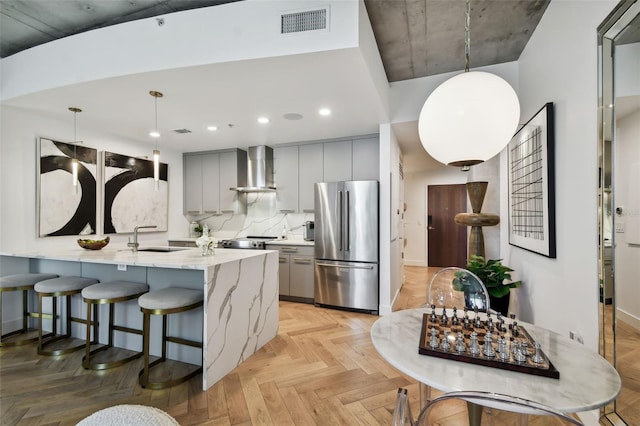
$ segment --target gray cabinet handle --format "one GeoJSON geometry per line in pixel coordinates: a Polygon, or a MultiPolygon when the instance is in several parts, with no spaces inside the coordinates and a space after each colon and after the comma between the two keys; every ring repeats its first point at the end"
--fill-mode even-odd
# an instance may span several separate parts
{"type": "Polygon", "coordinates": [[[288,258],[286,257],[279,257],[279,263],[288,263],[288,258]]]}
{"type": "Polygon", "coordinates": [[[293,258],[294,262],[294,263],[301,264],[307,264],[305,265],[311,264],[311,259],[307,258],[293,258]]]}
{"type": "Polygon", "coordinates": [[[223,210],[220,212],[225,213],[234,213],[234,210],[223,210]]]}
{"type": "Polygon", "coordinates": [[[298,249],[299,248],[291,247],[281,247],[282,251],[288,253],[297,253],[298,249]]]}

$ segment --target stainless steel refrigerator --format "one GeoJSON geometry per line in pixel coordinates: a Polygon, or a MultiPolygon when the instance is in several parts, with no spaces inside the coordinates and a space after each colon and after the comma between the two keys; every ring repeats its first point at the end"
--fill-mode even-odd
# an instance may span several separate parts
{"type": "Polygon", "coordinates": [[[379,274],[378,270],[379,254],[379,185],[377,181],[316,182],[314,190],[315,204],[315,304],[370,311],[377,314],[379,303],[379,274]]]}

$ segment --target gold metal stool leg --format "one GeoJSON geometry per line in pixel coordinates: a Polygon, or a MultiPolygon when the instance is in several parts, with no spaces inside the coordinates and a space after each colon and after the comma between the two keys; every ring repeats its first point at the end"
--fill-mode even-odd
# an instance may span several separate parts
{"type": "Polygon", "coordinates": [[[28,321],[29,317],[38,318],[39,320],[42,318],[51,318],[51,314],[41,314],[38,312],[29,312],[28,307],[28,290],[33,288],[33,285],[28,288],[17,288],[0,290],[0,314],[2,309],[2,296],[5,291],[22,291],[22,328],[2,335],[2,321],[0,317],[0,347],[7,347],[20,346],[38,341],[38,335],[32,337],[9,341],[5,340],[9,338],[21,334],[25,334],[36,329],[30,330],[28,326],[28,321]]]}
{"type": "Polygon", "coordinates": [[[87,340],[85,348],[85,355],[83,358],[83,366],[85,369],[98,370],[103,370],[116,367],[143,356],[143,352],[135,352],[131,355],[123,358],[101,362],[92,361],[90,358],[100,352],[106,351],[114,347],[114,331],[118,331],[141,335],[143,334],[142,330],[135,329],[114,324],[115,303],[121,301],[130,300],[138,297],[140,295],[136,295],[122,300],[100,300],[96,301],[84,299],[87,304],[87,318],[91,318],[92,308],[95,305],[93,309],[94,321],[94,343],[99,343],[98,326],[98,308],[100,304],[109,304],[109,328],[108,343],[95,349],[91,350],[91,343],[89,340],[89,327],[87,327],[87,340]]]}
{"type": "Polygon", "coordinates": [[[172,313],[185,312],[203,305],[204,303],[200,302],[184,308],[165,310],[153,310],[141,309],[144,315],[143,324],[143,338],[144,366],[139,375],[139,384],[144,388],[156,390],[161,389],[168,388],[184,382],[190,379],[203,371],[202,365],[198,368],[184,375],[171,380],[152,382],[150,378],[150,372],[152,368],[166,361],[167,351],[167,343],[169,342],[199,348],[201,349],[201,360],[203,343],[171,336],[167,336],[167,316],[172,313]],[[150,338],[150,314],[162,315],[162,353],[161,357],[150,363],[150,352],[149,348],[150,338]]]}
{"type": "Polygon", "coordinates": [[[55,342],[66,339],[71,338],[71,326],[72,322],[82,323],[88,326],[86,320],[79,318],[72,317],[71,312],[71,296],[80,293],[80,291],[75,291],[71,292],[49,293],[38,293],[38,308],[39,312],[43,312],[42,301],[44,297],[52,297],[52,307],[53,317],[52,332],[43,335],[42,324],[42,319],[39,320],[38,335],[38,347],[37,351],[39,355],[50,356],[56,356],[70,353],[81,349],[85,346],[86,342],[64,349],[52,350],[46,350],[45,347],[55,342]],[[66,296],[65,299],[66,304],[65,333],[57,335],[57,304],[59,296],[66,296]]]}

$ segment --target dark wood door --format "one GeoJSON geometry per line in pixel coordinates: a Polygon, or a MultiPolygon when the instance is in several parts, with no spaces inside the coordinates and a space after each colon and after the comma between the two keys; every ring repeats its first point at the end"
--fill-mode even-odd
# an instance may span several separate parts
{"type": "Polygon", "coordinates": [[[467,227],[454,223],[455,214],[467,212],[467,198],[466,187],[463,183],[454,185],[429,185],[427,197],[428,211],[428,266],[435,266],[444,267],[453,266],[464,267],[466,263],[467,251],[467,227]]]}

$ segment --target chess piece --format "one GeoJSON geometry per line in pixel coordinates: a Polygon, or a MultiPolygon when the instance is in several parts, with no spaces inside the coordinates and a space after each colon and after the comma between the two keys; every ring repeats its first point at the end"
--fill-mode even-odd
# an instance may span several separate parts
{"type": "Polygon", "coordinates": [[[467,330],[471,328],[470,323],[468,316],[465,316],[463,320],[463,327],[466,331],[467,330]]]}
{"type": "Polygon", "coordinates": [[[458,332],[456,345],[455,348],[456,352],[460,353],[464,353],[466,350],[464,342],[464,340],[462,332],[458,332]]]}
{"type": "Polygon", "coordinates": [[[532,358],[531,358],[534,363],[539,364],[543,363],[544,362],[544,358],[541,354],[541,345],[535,341],[534,345],[535,353],[532,358]]]}
{"type": "Polygon", "coordinates": [[[448,338],[448,332],[445,331],[442,340],[441,345],[441,349],[444,351],[449,351],[450,347],[450,344],[448,338]]]}
{"type": "Polygon", "coordinates": [[[503,337],[499,339],[498,351],[500,360],[504,361],[508,361],[509,359],[509,352],[507,348],[507,343],[506,339],[503,337]]]}
{"type": "Polygon", "coordinates": [[[436,323],[437,321],[437,319],[435,311],[436,306],[433,303],[431,306],[431,313],[430,320],[432,323],[436,323]]]}
{"type": "Polygon", "coordinates": [[[446,312],[446,306],[443,306],[442,310],[442,314],[440,318],[440,321],[441,325],[447,325],[448,321],[448,318],[446,312]]]}
{"type": "Polygon", "coordinates": [[[514,320],[510,328],[511,328],[511,330],[513,337],[518,337],[519,335],[519,330],[518,326],[517,321],[514,320]]]}
{"type": "Polygon", "coordinates": [[[439,345],[437,335],[437,330],[434,328],[436,327],[432,327],[430,331],[431,335],[429,345],[431,349],[437,349],[439,345]]]}
{"type": "Polygon", "coordinates": [[[452,320],[452,325],[455,326],[459,325],[459,319],[457,315],[457,309],[454,305],[453,309],[452,320]]]}
{"type": "Polygon", "coordinates": [[[496,353],[492,346],[492,338],[491,331],[487,331],[484,340],[483,353],[485,356],[490,358],[495,356],[497,354],[496,353]]]}
{"type": "Polygon", "coordinates": [[[477,328],[481,328],[482,326],[482,322],[478,314],[477,313],[477,308],[476,311],[476,315],[474,319],[474,327],[477,328]]]}
{"type": "Polygon", "coordinates": [[[517,342],[516,341],[515,346],[514,358],[517,362],[522,363],[526,361],[526,353],[522,351],[522,344],[521,342],[517,342]]]}
{"type": "Polygon", "coordinates": [[[473,355],[478,355],[480,354],[480,350],[477,339],[478,335],[475,331],[471,333],[469,347],[469,352],[473,355]]]}

